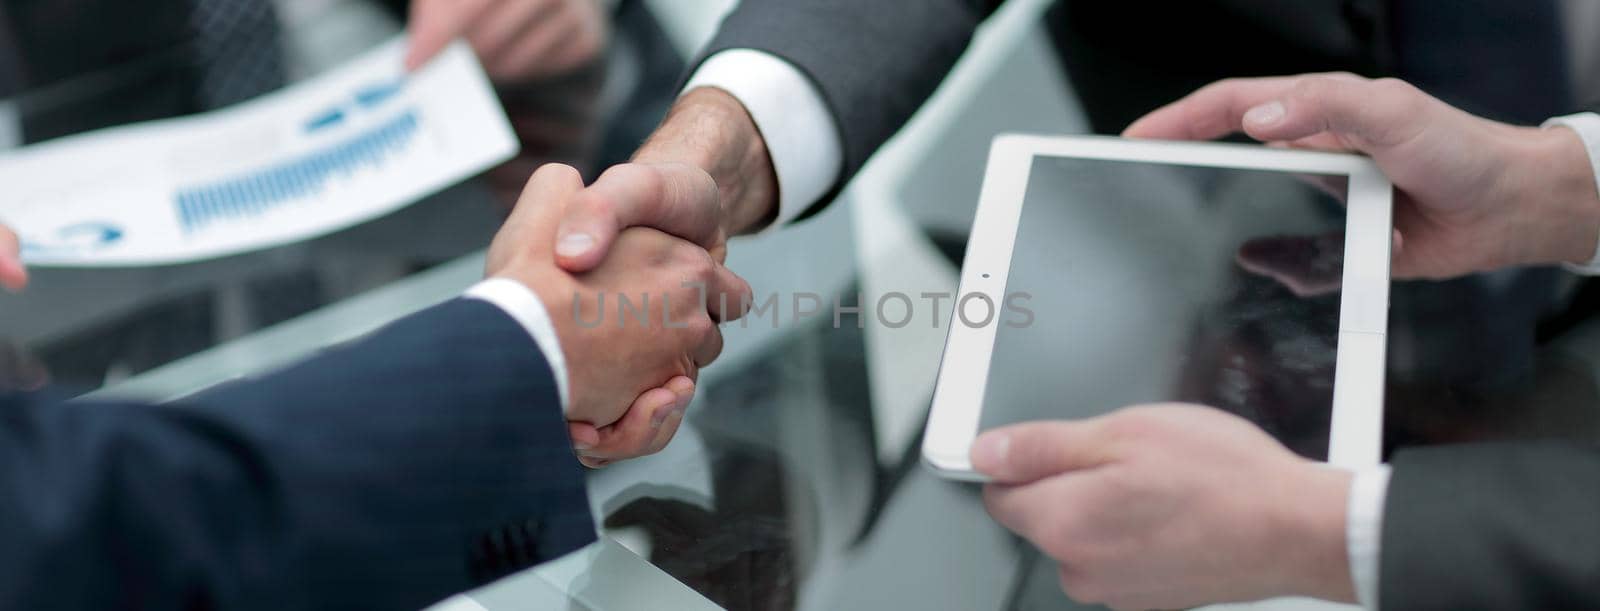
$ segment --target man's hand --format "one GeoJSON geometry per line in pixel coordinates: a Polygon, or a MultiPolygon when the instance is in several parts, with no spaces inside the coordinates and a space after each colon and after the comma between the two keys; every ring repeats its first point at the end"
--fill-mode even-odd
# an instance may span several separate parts
{"type": "Polygon", "coordinates": [[[1457,110],[1403,82],[1391,79],[1371,80],[1349,74],[1322,74],[1291,77],[1225,80],[1206,87],[1133,123],[1123,134],[1130,137],[1170,139],[1209,139],[1241,131],[1256,139],[1280,146],[1365,153],[1373,158],[1398,189],[1394,219],[1397,235],[1392,274],[1398,278],[1444,278],[1512,266],[1590,261],[1600,232],[1600,199],[1583,142],[1571,130],[1516,127],[1482,119],[1457,110]]]}
{"type": "Polygon", "coordinates": [[[660,449],[672,435],[693,392],[693,379],[700,368],[715,359],[723,345],[717,322],[738,318],[749,301],[749,286],[696,245],[651,229],[630,230],[617,237],[607,263],[576,277],[556,267],[553,252],[555,226],[566,206],[582,196],[582,178],[570,167],[551,164],[536,170],[520,201],[488,250],[487,275],[515,279],[534,290],[549,312],[567,361],[574,443],[588,464],[651,453],[660,449]]]}
{"type": "Polygon", "coordinates": [[[596,60],[607,43],[609,25],[598,0],[412,0],[408,27],[411,39],[405,62],[407,69],[415,69],[424,64],[457,37],[464,36],[477,53],[491,79],[497,83],[523,82],[564,73],[596,60]]]}
{"type": "Polygon", "coordinates": [[[596,181],[585,198],[569,208],[561,227],[557,250],[560,266],[575,273],[593,268],[606,257],[617,234],[630,227],[652,227],[699,244],[722,262],[727,238],[765,226],[776,212],[776,177],[760,133],[742,105],[728,93],[715,88],[699,88],[682,97],[662,125],[635,156],[634,162],[610,168],[596,181]]]}
{"type": "Polygon", "coordinates": [[[1028,423],[985,432],[972,447],[974,467],[995,480],[983,492],[987,509],[999,522],[1035,544],[1058,563],[1062,588],[1075,599],[1123,609],[1187,608],[1211,603],[1299,595],[1349,602],[1354,600],[1345,545],[1345,514],[1351,475],[1300,459],[1247,421],[1210,407],[1167,405],[1129,408],[1091,420],[1028,423]]]}
{"type": "Polygon", "coordinates": [[[20,242],[16,235],[5,225],[0,225],[0,286],[15,292],[20,291],[26,286],[28,278],[27,272],[21,261],[20,254],[20,242]]]}

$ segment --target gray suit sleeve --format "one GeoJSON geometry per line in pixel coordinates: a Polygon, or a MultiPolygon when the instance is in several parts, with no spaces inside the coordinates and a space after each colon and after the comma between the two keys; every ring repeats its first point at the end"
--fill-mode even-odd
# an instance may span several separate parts
{"type": "Polygon", "coordinates": [[[1380,557],[1379,608],[1387,610],[1556,609],[1600,608],[1600,448],[1550,443],[1529,443],[1434,447],[1403,451],[1397,455],[1385,506],[1380,557]]]}
{"type": "MultiPolygon", "coordinates": [[[[912,113],[929,97],[964,50],[978,24],[994,10],[997,0],[745,0],[726,18],[701,59],[723,50],[744,48],[768,52],[794,65],[815,84],[837,123],[843,154],[843,167],[833,191],[853,176],[872,153],[907,121],[912,113]]],[[[831,194],[806,214],[812,214],[831,198],[831,194]]]]}

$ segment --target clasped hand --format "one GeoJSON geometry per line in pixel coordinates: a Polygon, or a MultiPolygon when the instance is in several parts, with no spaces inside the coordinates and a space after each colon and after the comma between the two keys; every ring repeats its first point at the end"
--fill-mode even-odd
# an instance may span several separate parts
{"type": "Polygon", "coordinates": [[[639,227],[606,233],[606,251],[593,258],[585,272],[571,272],[556,265],[556,234],[562,218],[576,209],[592,212],[631,208],[655,201],[664,207],[683,207],[681,199],[716,201],[716,187],[705,173],[686,165],[632,165],[615,168],[586,189],[576,170],[555,164],[542,167],[531,178],[516,207],[489,249],[487,275],[511,278],[533,289],[547,309],[563,350],[571,393],[568,417],[575,450],[587,466],[658,452],[673,436],[692,395],[697,371],[717,357],[723,345],[718,323],[741,317],[751,301],[749,286],[703,246],[651,228],[639,227]]]}

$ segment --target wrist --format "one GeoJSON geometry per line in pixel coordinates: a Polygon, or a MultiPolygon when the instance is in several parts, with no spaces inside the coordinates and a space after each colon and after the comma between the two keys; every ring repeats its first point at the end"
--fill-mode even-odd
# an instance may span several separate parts
{"type": "Polygon", "coordinates": [[[724,231],[729,236],[752,232],[770,223],[777,213],[777,178],[764,140],[745,107],[728,92],[712,87],[700,87],[687,92],[677,102],[664,122],[634,156],[634,161],[646,163],[679,162],[692,164],[707,172],[718,186],[724,231]]]}
{"type": "Polygon", "coordinates": [[[1281,512],[1270,522],[1277,525],[1277,534],[1272,544],[1276,549],[1287,550],[1287,561],[1276,566],[1285,573],[1278,574],[1283,594],[1307,596],[1338,602],[1355,603],[1356,597],[1350,566],[1346,532],[1349,496],[1353,475],[1348,471],[1307,462],[1300,465],[1290,481],[1297,482],[1291,493],[1273,501],[1281,512]]]}
{"type": "Polygon", "coordinates": [[[1522,180],[1516,192],[1521,196],[1512,199],[1517,208],[1529,212],[1523,227],[1515,229],[1511,236],[1525,236],[1530,241],[1520,263],[1544,265],[1558,263],[1588,264],[1595,256],[1597,239],[1600,239],[1600,189],[1597,189],[1594,168],[1583,140],[1574,129],[1555,126],[1543,129],[1530,129],[1531,135],[1518,150],[1519,163],[1513,164],[1522,180]]]}
{"type": "Polygon", "coordinates": [[[543,309],[549,331],[556,345],[552,347],[541,344],[542,349],[556,349],[561,363],[558,374],[564,378],[561,382],[564,408],[570,419],[582,419],[575,412],[580,404],[578,396],[582,389],[576,378],[590,361],[585,353],[586,345],[579,336],[584,329],[578,328],[577,320],[593,321],[596,314],[579,296],[579,286],[570,275],[552,265],[522,264],[491,273],[489,277],[510,280],[525,287],[543,309]]]}

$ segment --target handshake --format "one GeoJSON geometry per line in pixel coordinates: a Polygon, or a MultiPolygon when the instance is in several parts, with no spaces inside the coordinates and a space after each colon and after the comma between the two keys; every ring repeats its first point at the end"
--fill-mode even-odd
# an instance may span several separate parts
{"type": "Polygon", "coordinates": [[[591,468],[660,451],[674,435],[693,394],[698,370],[717,358],[724,344],[717,324],[742,317],[751,302],[749,285],[723,266],[726,251],[716,186],[709,174],[691,165],[634,163],[613,167],[587,188],[576,170],[562,165],[547,165],[534,172],[511,215],[489,247],[486,275],[514,280],[531,289],[543,304],[558,338],[567,376],[569,433],[580,461],[591,468]]]}
{"type": "MultiPolygon", "coordinates": [[[[550,363],[564,362],[569,434],[581,462],[591,467],[658,452],[673,437],[694,392],[698,370],[716,359],[723,346],[718,324],[742,316],[750,304],[750,286],[723,266],[725,251],[717,187],[705,172],[687,164],[635,164],[616,166],[586,188],[577,170],[556,164],[543,166],[531,177],[511,215],[489,247],[486,275],[515,281],[532,290],[545,309],[559,345],[560,355],[546,354],[550,363]]],[[[16,292],[25,286],[29,276],[21,262],[18,236],[0,224],[0,286],[16,292]]]]}

